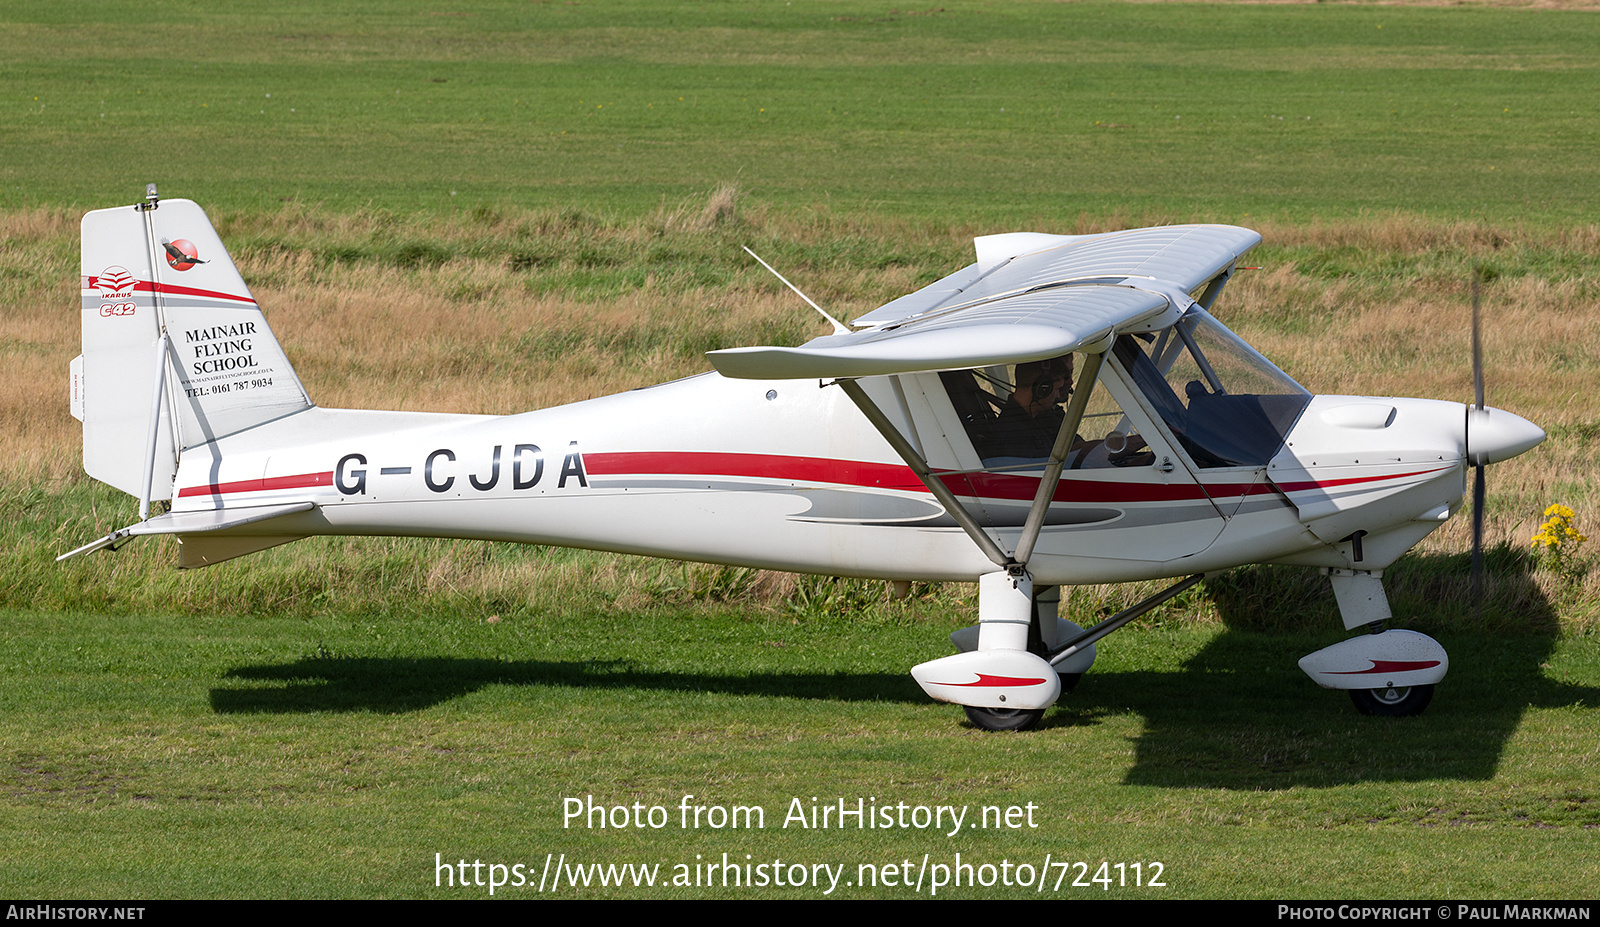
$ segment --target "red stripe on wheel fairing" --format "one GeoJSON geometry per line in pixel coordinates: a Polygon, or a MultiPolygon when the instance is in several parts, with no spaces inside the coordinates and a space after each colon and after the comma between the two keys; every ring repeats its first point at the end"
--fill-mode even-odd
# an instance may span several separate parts
{"type": "Polygon", "coordinates": [[[979,673],[977,681],[966,683],[930,683],[928,684],[958,687],[993,687],[1028,686],[1042,684],[1046,680],[1042,678],[1034,678],[993,676],[979,673]]]}
{"type": "Polygon", "coordinates": [[[1396,673],[1430,668],[1440,665],[1440,661],[1434,660],[1427,661],[1372,661],[1373,665],[1370,669],[1349,671],[1329,671],[1326,675],[1352,675],[1396,673]]]}

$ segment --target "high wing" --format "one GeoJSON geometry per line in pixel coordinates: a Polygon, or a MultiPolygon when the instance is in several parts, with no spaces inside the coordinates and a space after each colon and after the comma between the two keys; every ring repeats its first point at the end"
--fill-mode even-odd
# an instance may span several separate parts
{"type": "Polygon", "coordinates": [[[1104,343],[1117,332],[1159,329],[1174,322],[1198,298],[1208,306],[1239,258],[1262,240],[1257,232],[1233,226],[1189,225],[1080,236],[1015,233],[975,239],[978,262],[853,321],[865,330],[821,337],[797,348],[760,346],[710,352],[712,363],[723,376],[757,379],[852,378],[1041,360],[1104,343]]]}

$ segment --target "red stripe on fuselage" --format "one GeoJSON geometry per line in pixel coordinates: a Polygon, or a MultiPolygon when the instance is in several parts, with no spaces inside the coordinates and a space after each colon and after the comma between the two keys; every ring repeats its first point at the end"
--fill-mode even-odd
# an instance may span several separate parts
{"type": "Polygon", "coordinates": [[[292,489],[332,485],[333,471],[248,480],[188,487],[180,489],[178,495],[183,497],[292,489]]]}
{"type": "MultiPolygon", "coordinates": [[[[710,452],[601,452],[582,455],[589,476],[617,476],[631,474],[664,474],[699,477],[741,477],[856,486],[914,492],[926,490],[908,466],[882,463],[794,456],[710,452]]],[[[1213,483],[1203,488],[1190,482],[1167,485],[1072,479],[1067,476],[1060,482],[1052,501],[1075,503],[1124,503],[1196,500],[1207,498],[1232,498],[1275,493],[1272,485],[1249,483],[1213,483]]],[[[957,495],[999,499],[1032,500],[1041,477],[1016,474],[978,472],[936,474],[957,495]]],[[[332,471],[180,488],[179,497],[304,488],[333,485],[332,471]]],[[[1449,468],[1406,473],[1286,484],[1281,488],[1289,492],[1410,477],[1449,468]]]]}
{"type": "Polygon", "coordinates": [[[1333,480],[1307,481],[1288,483],[1277,483],[1284,492],[1289,493],[1361,483],[1403,478],[1447,471],[1455,469],[1455,465],[1450,465],[1405,473],[1365,477],[1355,477],[1333,480]]]}
{"type": "MultiPolygon", "coordinates": [[[[858,486],[905,491],[926,490],[910,468],[903,465],[808,457],[735,453],[658,451],[586,453],[583,460],[589,475],[664,474],[688,476],[757,478],[858,486]]],[[[1266,483],[1212,483],[1203,487],[1192,483],[1154,484],[1075,479],[1065,474],[1052,500],[1057,502],[1100,503],[1166,502],[1212,498],[1235,498],[1276,493],[1276,488],[1266,483]]],[[[1041,477],[1006,473],[970,473],[938,473],[938,477],[957,495],[1002,499],[1032,500],[1041,477]]],[[[1438,468],[1407,473],[1285,484],[1282,489],[1288,492],[1405,478],[1452,468],[1438,468]]]]}
{"type": "Polygon", "coordinates": [[[611,452],[583,454],[584,465],[588,475],[660,474],[746,477],[866,486],[907,491],[926,490],[910,468],[903,465],[808,457],[716,452],[611,452]]]}
{"type": "MultiPolygon", "coordinates": [[[[858,486],[905,491],[927,491],[909,467],[903,465],[795,456],[705,452],[614,452],[584,454],[585,469],[590,475],[665,474],[688,476],[757,478],[858,486]]],[[[1053,499],[1062,502],[1115,502],[1164,501],[1205,498],[1197,485],[1133,485],[1115,482],[1062,480],[1053,499]]],[[[1004,499],[1031,500],[1041,479],[1037,476],[982,473],[938,473],[938,477],[957,495],[1004,499]]],[[[1239,491],[1252,491],[1248,484],[1239,484],[1239,491]]]]}

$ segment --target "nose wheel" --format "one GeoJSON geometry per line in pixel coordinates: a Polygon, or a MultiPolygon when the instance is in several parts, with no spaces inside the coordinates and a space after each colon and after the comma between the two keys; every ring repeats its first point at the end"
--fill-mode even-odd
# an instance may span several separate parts
{"type": "Polygon", "coordinates": [[[1010,709],[963,706],[967,717],[975,726],[988,731],[1021,731],[1030,729],[1038,723],[1044,714],[1044,709],[1010,709]]]}
{"type": "Polygon", "coordinates": [[[1434,684],[1406,686],[1391,686],[1375,689],[1350,689],[1349,693],[1354,704],[1361,713],[1369,715],[1395,717],[1415,715],[1421,713],[1431,701],[1434,684]]]}

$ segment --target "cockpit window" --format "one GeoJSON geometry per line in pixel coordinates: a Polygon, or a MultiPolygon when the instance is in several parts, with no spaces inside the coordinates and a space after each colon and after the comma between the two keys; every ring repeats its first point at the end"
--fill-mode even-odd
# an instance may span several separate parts
{"type": "MultiPolygon", "coordinates": [[[[1082,358],[1070,354],[1043,361],[940,373],[946,390],[985,469],[1037,469],[1048,460],[1066,415],[1063,407],[1070,402],[1082,358]]],[[[1099,379],[1093,385],[1085,412],[1069,447],[1065,463],[1069,469],[1148,466],[1155,460],[1099,379]]]]}
{"type": "Polygon", "coordinates": [[[1311,397],[1309,393],[1198,306],[1194,306],[1174,325],[1147,341],[1150,336],[1119,335],[1113,350],[1154,409],[1201,468],[1264,465],[1275,455],[1311,397]]]}

